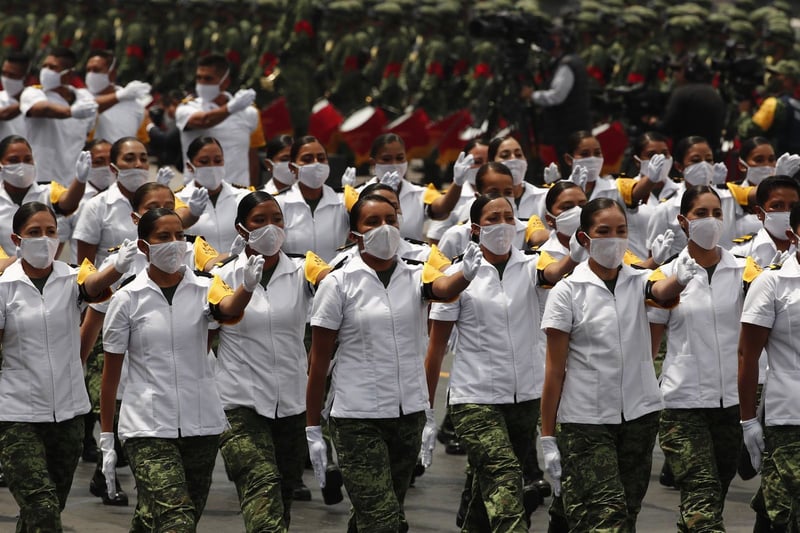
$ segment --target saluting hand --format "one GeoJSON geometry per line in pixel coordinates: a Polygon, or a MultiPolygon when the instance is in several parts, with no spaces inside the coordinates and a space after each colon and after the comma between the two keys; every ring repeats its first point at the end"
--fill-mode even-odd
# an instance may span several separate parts
{"type": "Polygon", "coordinates": [[[261,280],[262,276],[264,262],[265,260],[263,256],[257,254],[249,257],[243,269],[244,278],[243,283],[244,289],[249,292],[253,292],[256,288],[261,280]]]}
{"type": "Polygon", "coordinates": [[[472,281],[477,274],[480,264],[482,256],[482,253],[478,244],[472,241],[470,241],[466,249],[462,259],[463,265],[462,271],[464,278],[468,281],[472,281]]]}
{"type": "Polygon", "coordinates": [[[467,181],[468,171],[474,163],[474,158],[471,154],[467,155],[463,151],[459,155],[457,160],[454,165],[453,174],[453,180],[454,184],[461,186],[467,181]]]}
{"type": "Polygon", "coordinates": [[[679,257],[676,262],[676,274],[677,280],[680,285],[685,286],[699,273],[700,268],[696,261],[687,254],[679,257]]]}
{"type": "Polygon", "coordinates": [[[81,151],[76,162],[76,180],[81,183],[86,183],[90,173],[92,163],[91,152],[89,151],[81,151]]]}
{"type": "Polygon", "coordinates": [[[138,246],[136,240],[125,239],[120,247],[114,262],[114,267],[117,272],[124,274],[129,271],[138,252],[138,246]]]}

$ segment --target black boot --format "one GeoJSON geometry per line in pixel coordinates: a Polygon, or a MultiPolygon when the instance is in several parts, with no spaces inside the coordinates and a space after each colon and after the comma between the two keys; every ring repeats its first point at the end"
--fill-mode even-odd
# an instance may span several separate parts
{"type": "Polygon", "coordinates": [[[300,484],[293,489],[292,499],[296,501],[311,501],[312,498],[310,489],[301,481],[300,484]]]}
{"type": "Polygon", "coordinates": [[[87,462],[96,463],[98,454],[97,444],[94,435],[94,427],[96,419],[96,415],[91,412],[84,415],[84,431],[83,448],[81,456],[83,461],[87,462]]]}
{"type": "Polygon", "coordinates": [[[675,484],[674,475],[671,469],[665,460],[659,478],[659,483],[663,486],[670,488],[676,488],[675,484]]]}
{"type": "Polygon", "coordinates": [[[327,505],[333,505],[337,504],[343,500],[343,495],[342,490],[343,480],[341,472],[337,465],[333,465],[328,467],[325,474],[326,480],[325,486],[322,490],[324,503],[327,505]]]}
{"type": "Polygon", "coordinates": [[[105,477],[100,468],[96,468],[95,472],[90,482],[89,489],[94,496],[101,497],[104,505],[119,506],[128,506],[128,498],[126,493],[122,490],[118,479],[115,479],[116,493],[113,497],[109,497],[107,490],[105,477]]]}

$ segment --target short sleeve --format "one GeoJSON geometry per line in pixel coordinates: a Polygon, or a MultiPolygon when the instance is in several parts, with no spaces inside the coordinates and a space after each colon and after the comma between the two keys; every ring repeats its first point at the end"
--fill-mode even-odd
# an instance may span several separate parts
{"type": "Polygon", "coordinates": [[[741,317],[741,322],[769,328],[773,327],[776,318],[775,307],[775,290],[778,276],[772,271],[764,273],[756,278],[752,283],[748,291],[744,301],[741,317]]]}
{"type": "Polygon", "coordinates": [[[105,351],[110,353],[123,354],[127,351],[129,345],[130,335],[130,300],[131,296],[128,291],[121,291],[114,294],[111,299],[109,305],[108,310],[103,323],[103,346],[105,351]]]}
{"type": "Polygon", "coordinates": [[[573,327],[573,317],[571,284],[563,281],[555,285],[548,295],[541,326],[542,330],[551,328],[570,333],[573,327]]]}
{"type": "Polygon", "coordinates": [[[20,111],[24,116],[36,103],[48,100],[43,90],[36,87],[26,87],[20,96],[20,111]]]}
{"type": "Polygon", "coordinates": [[[184,130],[188,124],[190,117],[198,110],[191,106],[186,104],[182,104],[177,107],[175,117],[175,121],[176,125],[180,131],[184,130]]]}
{"type": "Polygon", "coordinates": [[[314,299],[311,318],[310,322],[311,326],[316,326],[337,331],[340,329],[343,320],[344,300],[340,285],[341,281],[340,276],[335,273],[328,276],[320,282],[314,299]]]}
{"type": "MultiPolygon", "coordinates": [[[[449,302],[433,302],[430,309],[429,318],[432,320],[447,321],[457,321],[460,314],[461,301],[463,297],[461,298],[457,298],[449,302]]],[[[463,263],[459,263],[451,266],[445,271],[445,275],[451,275],[462,270],[463,263]]]]}
{"type": "Polygon", "coordinates": [[[97,196],[85,204],[79,213],[74,232],[73,233],[73,239],[96,245],[99,244],[101,239],[102,225],[98,223],[100,219],[99,208],[99,202],[93,200],[102,198],[97,196]]]}

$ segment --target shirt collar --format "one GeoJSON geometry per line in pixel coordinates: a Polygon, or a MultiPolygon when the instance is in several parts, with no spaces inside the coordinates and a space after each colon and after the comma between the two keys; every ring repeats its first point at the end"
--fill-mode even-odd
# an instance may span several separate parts
{"type": "MultiPolygon", "coordinates": [[[[124,202],[131,206],[130,202],[122,193],[119,187],[117,182],[113,182],[105,191],[106,195],[106,203],[109,205],[113,204],[117,202],[124,202]]],[[[132,205],[131,208],[132,211],[132,205]]]]}
{"type": "MultiPolygon", "coordinates": [[[[602,280],[590,269],[588,260],[586,260],[577,265],[572,273],[567,279],[577,283],[588,283],[603,287],[606,287],[606,283],[602,280]]],[[[623,264],[619,271],[616,284],[619,286],[623,284],[627,279],[632,277],[634,272],[632,268],[623,264]]]]}
{"type": "Polygon", "coordinates": [[[777,271],[777,275],[781,277],[800,277],[800,264],[798,264],[797,254],[794,253],[784,262],[781,268],[777,271]]]}
{"type": "MultiPolygon", "coordinates": [[[[322,195],[316,209],[329,205],[333,205],[342,204],[337,194],[327,185],[323,184],[322,189],[322,195]]],[[[300,203],[307,204],[306,200],[303,197],[299,187],[299,183],[294,183],[286,194],[286,202],[300,203]]]]}
{"type": "MultiPolygon", "coordinates": [[[[0,283],[5,282],[22,281],[32,285],[32,283],[29,277],[24,271],[22,267],[22,259],[19,258],[7,267],[0,278],[0,283]]],[[[53,269],[51,273],[48,277],[53,279],[71,275],[74,275],[73,270],[69,265],[60,261],[53,261],[53,269]]]]}

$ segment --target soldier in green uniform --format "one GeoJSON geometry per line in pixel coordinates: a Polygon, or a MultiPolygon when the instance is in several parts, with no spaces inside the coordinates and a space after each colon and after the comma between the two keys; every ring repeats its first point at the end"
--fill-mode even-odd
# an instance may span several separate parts
{"type": "Polygon", "coordinates": [[[401,26],[404,20],[404,11],[396,1],[386,0],[376,5],[373,10],[372,15],[379,27],[379,32],[371,50],[371,58],[369,64],[365,69],[364,74],[372,85],[372,96],[376,103],[391,115],[399,115],[405,106],[408,92],[405,82],[401,75],[403,67],[411,47],[411,42],[406,32],[401,26]]]}
{"type": "Polygon", "coordinates": [[[362,68],[367,59],[369,38],[362,26],[364,11],[362,2],[358,0],[339,0],[329,4],[326,18],[327,40],[325,44],[325,59],[321,69],[321,77],[324,81],[325,93],[333,104],[342,114],[347,115],[364,105],[366,96],[370,93],[362,72],[362,68]]]}

